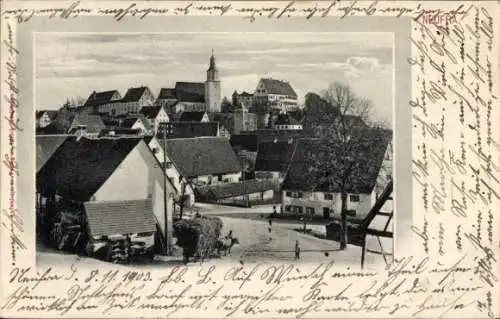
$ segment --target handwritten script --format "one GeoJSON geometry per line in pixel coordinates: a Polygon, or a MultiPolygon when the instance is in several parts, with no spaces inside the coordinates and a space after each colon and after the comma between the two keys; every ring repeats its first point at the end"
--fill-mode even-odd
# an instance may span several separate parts
{"type": "Polygon", "coordinates": [[[492,305],[483,300],[482,291],[486,284],[477,280],[478,272],[472,261],[465,255],[454,261],[451,267],[432,263],[428,257],[420,260],[410,258],[396,259],[391,265],[380,271],[366,271],[362,272],[335,268],[333,262],[320,264],[311,270],[292,264],[259,264],[239,265],[221,269],[213,265],[204,265],[199,268],[179,266],[163,269],[161,275],[140,269],[114,268],[83,271],[74,266],[64,270],[48,268],[44,270],[29,268],[15,268],[10,272],[9,283],[11,288],[2,305],[2,309],[22,313],[41,311],[50,315],[63,315],[69,313],[84,313],[90,315],[107,315],[122,310],[145,312],[168,318],[198,311],[209,311],[220,313],[227,317],[255,316],[262,314],[300,317],[317,313],[375,313],[391,315],[412,314],[416,316],[425,316],[438,311],[441,316],[469,308],[477,309],[489,315],[493,313],[492,305]],[[58,286],[57,290],[46,288],[58,286]]]}
{"type": "Polygon", "coordinates": [[[130,313],[161,318],[194,316],[208,313],[226,317],[314,317],[318,316],[443,317],[463,312],[474,317],[499,317],[499,233],[498,208],[500,204],[500,143],[498,139],[498,81],[499,76],[498,5],[492,2],[458,3],[425,2],[343,1],[309,2],[122,2],[106,8],[98,2],[55,2],[54,6],[26,1],[2,5],[2,134],[2,180],[2,231],[8,232],[8,254],[1,253],[9,267],[2,267],[5,282],[2,288],[1,312],[21,316],[41,312],[50,316],[103,316],[130,313]],[[416,257],[399,256],[385,269],[354,271],[332,262],[311,265],[279,264],[263,264],[227,265],[203,264],[199,266],[129,267],[106,265],[93,269],[75,265],[48,268],[23,265],[18,253],[20,249],[35,249],[24,244],[23,214],[33,213],[17,211],[18,152],[16,135],[23,130],[19,113],[17,78],[19,49],[16,44],[15,26],[32,22],[37,17],[70,21],[88,16],[108,17],[111,24],[156,16],[184,16],[188,15],[237,16],[253,24],[266,19],[282,20],[297,17],[311,21],[328,18],[343,19],[381,16],[411,20],[411,31],[408,40],[413,52],[406,58],[411,68],[413,90],[406,106],[412,110],[412,163],[414,215],[412,227],[397,233],[411,232],[417,244],[407,250],[416,257]]]}

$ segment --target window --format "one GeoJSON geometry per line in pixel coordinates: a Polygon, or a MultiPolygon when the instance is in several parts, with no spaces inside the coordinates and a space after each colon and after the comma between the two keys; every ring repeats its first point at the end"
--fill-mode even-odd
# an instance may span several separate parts
{"type": "Polygon", "coordinates": [[[359,202],[360,200],[360,196],[358,195],[350,195],[349,200],[350,198],[350,202],[359,202]]]}
{"type": "Polygon", "coordinates": [[[218,175],[217,178],[219,182],[222,181],[222,175],[218,175]]]}
{"type": "Polygon", "coordinates": [[[287,192],[287,196],[289,197],[296,198],[301,198],[303,197],[303,193],[301,192],[287,192]]]}
{"type": "Polygon", "coordinates": [[[333,200],[333,194],[329,193],[325,193],[324,196],[324,200],[333,200]]]}
{"type": "Polygon", "coordinates": [[[306,207],[306,213],[309,215],[314,215],[315,213],[315,209],[311,207],[306,207]]]}

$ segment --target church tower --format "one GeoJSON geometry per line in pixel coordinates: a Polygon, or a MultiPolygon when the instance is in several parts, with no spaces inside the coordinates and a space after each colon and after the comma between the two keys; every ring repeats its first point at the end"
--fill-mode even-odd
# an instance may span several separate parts
{"type": "Polygon", "coordinates": [[[212,54],[210,58],[210,62],[209,67],[207,71],[207,79],[205,82],[205,98],[206,108],[207,112],[221,112],[221,101],[222,103],[221,94],[221,85],[213,51],[212,49],[212,54]]]}

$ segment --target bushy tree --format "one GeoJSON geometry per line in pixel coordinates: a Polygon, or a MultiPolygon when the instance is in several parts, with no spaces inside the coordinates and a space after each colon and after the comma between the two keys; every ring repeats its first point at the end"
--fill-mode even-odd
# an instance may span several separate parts
{"type": "MultiPolygon", "coordinates": [[[[348,85],[337,83],[333,83],[328,89],[324,91],[321,97],[310,95],[311,98],[326,102],[322,107],[327,111],[329,107],[333,107],[332,112],[321,111],[322,118],[316,134],[320,141],[317,144],[315,152],[307,154],[307,159],[310,173],[314,175],[319,185],[327,184],[332,189],[340,190],[341,198],[341,222],[340,249],[347,249],[347,205],[348,189],[357,183],[356,178],[360,178],[358,163],[369,160],[369,144],[373,131],[368,129],[367,123],[372,109],[372,104],[367,100],[356,95],[348,85]]],[[[375,169],[375,164],[371,166],[375,169]]]]}

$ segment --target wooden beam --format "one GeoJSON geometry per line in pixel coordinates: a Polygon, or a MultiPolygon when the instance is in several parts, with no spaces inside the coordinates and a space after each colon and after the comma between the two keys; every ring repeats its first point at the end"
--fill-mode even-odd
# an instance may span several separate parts
{"type": "Polygon", "coordinates": [[[393,238],[393,234],[392,232],[376,230],[374,229],[367,229],[366,232],[367,235],[371,235],[376,236],[388,238],[393,238]]]}

